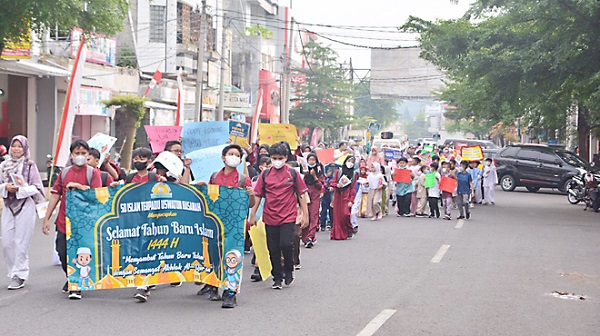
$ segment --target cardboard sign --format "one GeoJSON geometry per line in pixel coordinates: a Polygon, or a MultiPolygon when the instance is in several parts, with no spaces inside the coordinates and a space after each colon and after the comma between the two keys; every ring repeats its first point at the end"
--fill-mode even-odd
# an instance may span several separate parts
{"type": "Polygon", "coordinates": [[[298,146],[297,138],[298,134],[295,126],[291,124],[259,124],[258,129],[261,144],[265,144],[272,145],[279,142],[284,141],[288,142],[292,150],[296,149],[298,146]]]}
{"type": "Polygon", "coordinates": [[[403,157],[402,151],[398,149],[384,148],[383,147],[384,156],[385,154],[385,159],[389,160],[394,159],[394,160],[398,160],[403,157]]]}
{"type": "Polygon", "coordinates": [[[477,145],[478,146],[464,147],[462,148],[462,152],[461,157],[463,161],[481,161],[485,158],[484,157],[481,146],[477,145]]]}
{"type": "Polygon", "coordinates": [[[433,173],[429,173],[425,175],[425,188],[431,188],[435,187],[436,179],[436,174],[435,172],[433,173]]]}
{"type": "Polygon", "coordinates": [[[412,180],[411,175],[411,170],[407,169],[395,169],[394,171],[395,173],[393,177],[393,181],[406,184],[411,183],[412,180]]]}
{"type": "Polygon", "coordinates": [[[331,148],[327,149],[324,149],[316,150],[316,154],[318,159],[321,164],[325,165],[334,162],[334,153],[335,149],[331,148]]]}
{"type": "Polygon", "coordinates": [[[147,135],[150,140],[151,150],[152,148],[153,153],[159,153],[164,151],[165,144],[169,141],[176,140],[180,138],[182,130],[182,126],[151,126],[145,125],[145,130],[147,135]]]}
{"type": "Polygon", "coordinates": [[[244,148],[249,148],[248,135],[249,135],[250,125],[246,123],[234,121],[230,121],[229,125],[230,129],[229,137],[232,144],[236,144],[244,148]]]}
{"type": "Polygon", "coordinates": [[[443,176],[442,175],[440,182],[439,189],[446,192],[450,193],[454,193],[456,189],[457,185],[457,180],[449,177],[443,176]]]}
{"type": "Polygon", "coordinates": [[[23,187],[27,186],[27,182],[26,184],[24,177],[22,176],[24,175],[11,173],[10,176],[13,184],[17,187],[23,187]]]}
{"type": "Polygon", "coordinates": [[[424,145],[422,152],[425,153],[429,153],[433,152],[434,148],[434,146],[432,145],[426,145],[425,147],[424,145]]]}
{"type": "Polygon", "coordinates": [[[271,275],[272,266],[270,262],[270,257],[266,241],[266,230],[264,222],[260,219],[259,219],[256,226],[252,226],[249,231],[250,238],[251,238],[253,247],[256,258],[256,263],[259,268],[261,276],[263,281],[266,281],[271,275]]]}
{"type": "Polygon", "coordinates": [[[113,146],[117,142],[117,138],[101,133],[97,133],[90,139],[87,142],[90,148],[94,148],[98,150],[100,154],[99,166],[101,166],[105,157],[107,153],[109,153],[113,146]]]}
{"type": "Polygon", "coordinates": [[[229,137],[229,121],[212,121],[210,122],[204,122],[186,123],[183,127],[181,136],[182,138],[182,149],[185,154],[198,150],[222,145],[227,144],[229,137]]]}
{"type": "Polygon", "coordinates": [[[227,145],[218,146],[197,150],[187,154],[186,157],[192,159],[191,169],[196,181],[203,181],[208,183],[213,172],[216,172],[223,168],[222,151],[227,145]]]}

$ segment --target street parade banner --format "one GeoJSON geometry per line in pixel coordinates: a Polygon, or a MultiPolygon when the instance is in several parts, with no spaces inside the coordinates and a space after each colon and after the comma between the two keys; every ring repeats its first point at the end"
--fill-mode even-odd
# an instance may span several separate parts
{"type": "Polygon", "coordinates": [[[95,290],[132,287],[179,282],[199,282],[231,290],[238,290],[241,282],[245,223],[249,200],[245,190],[212,185],[200,187],[158,182],[159,183],[130,184],[117,187],[69,191],[67,195],[67,242],[69,290],[95,290]]]}
{"type": "Polygon", "coordinates": [[[258,131],[260,138],[260,143],[263,144],[272,145],[279,142],[284,141],[288,142],[292,150],[296,149],[298,146],[297,138],[298,134],[295,126],[291,124],[264,124],[260,123],[258,127],[258,131]]]}
{"type": "Polygon", "coordinates": [[[469,161],[467,162],[476,161],[481,161],[485,158],[484,157],[481,146],[477,145],[478,146],[467,147],[463,147],[462,150],[461,156],[463,161],[469,161]]]}
{"type": "Polygon", "coordinates": [[[383,147],[384,156],[385,154],[385,159],[390,160],[395,159],[393,160],[398,160],[403,157],[403,154],[401,150],[400,149],[384,148],[383,147]]]}

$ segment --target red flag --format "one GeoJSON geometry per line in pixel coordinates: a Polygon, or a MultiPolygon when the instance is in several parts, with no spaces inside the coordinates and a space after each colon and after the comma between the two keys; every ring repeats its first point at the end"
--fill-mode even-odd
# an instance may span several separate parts
{"type": "Polygon", "coordinates": [[[262,109],[263,103],[262,96],[263,98],[263,91],[264,90],[260,89],[258,94],[258,98],[255,110],[251,127],[252,127],[251,140],[252,145],[253,144],[257,142],[256,141],[258,137],[258,126],[260,118],[260,114],[262,109]]]}
{"type": "Polygon", "coordinates": [[[62,114],[56,146],[55,161],[56,166],[65,167],[68,161],[70,152],[69,150],[72,134],[75,116],[79,108],[79,99],[81,83],[83,75],[84,66],[86,59],[87,50],[85,41],[82,37],[73,67],[70,79],[63,112],[62,114]]]}
{"type": "Polygon", "coordinates": [[[313,131],[311,139],[311,144],[310,142],[311,147],[316,148],[318,145],[318,132],[319,128],[317,127],[315,127],[313,131]]]}
{"type": "Polygon", "coordinates": [[[180,67],[178,72],[177,79],[178,87],[177,100],[177,104],[176,119],[175,126],[182,126],[183,124],[183,118],[181,117],[182,111],[182,103],[183,105],[182,98],[183,87],[182,78],[183,73],[182,71],[182,67],[180,67]]]}
{"type": "Polygon", "coordinates": [[[156,86],[157,85],[161,83],[162,79],[162,73],[158,70],[156,70],[145,92],[144,91],[143,97],[146,97],[150,90],[155,88],[156,86]]]}

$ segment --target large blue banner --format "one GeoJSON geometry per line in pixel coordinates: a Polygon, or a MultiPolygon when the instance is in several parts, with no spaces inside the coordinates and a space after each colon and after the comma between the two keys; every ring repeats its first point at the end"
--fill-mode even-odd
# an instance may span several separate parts
{"type": "Polygon", "coordinates": [[[248,197],[245,190],[212,185],[200,187],[169,183],[126,184],[116,188],[102,188],[83,191],[76,190],[67,193],[67,238],[69,290],[92,290],[131,287],[178,282],[199,282],[231,290],[238,290],[241,280],[244,240],[245,219],[248,212],[248,197]]]}

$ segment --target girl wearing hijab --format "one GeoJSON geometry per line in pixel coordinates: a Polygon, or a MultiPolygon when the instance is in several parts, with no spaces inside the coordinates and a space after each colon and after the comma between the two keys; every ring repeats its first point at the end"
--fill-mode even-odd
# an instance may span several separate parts
{"type": "Polygon", "coordinates": [[[354,169],[355,157],[348,155],[345,159],[341,168],[334,173],[334,177],[330,183],[330,190],[334,192],[332,204],[333,204],[333,223],[330,238],[333,240],[343,240],[352,238],[354,229],[350,219],[350,215],[355,195],[355,188],[356,178],[354,169]]]}
{"type": "Polygon", "coordinates": [[[379,163],[373,162],[370,166],[370,172],[367,178],[368,188],[369,188],[368,197],[367,204],[368,202],[367,209],[368,213],[367,216],[371,216],[372,221],[378,220],[382,218],[382,208],[381,208],[383,188],[385,183],[381,170],[379,163]]]}
{"type": "Polygon", "coordinates": [[[384,165],[384,161],[383,157],[379,155],[378,149],[376,146],[372,146],[371,149],[370,153],[367,159],[367,167],[369,167],[370,168],[372,163],[375,162],[379,164],[380,166],[383,165],[384,165]]]}
{"type": "Polygon", "coordinates": [[[7,266],[8,277],[12,279],[7,289],[14,290],[22,288],[29,275],[28,254],[32,235],[35,225],[36,205],[45,201],[42,183],[36,164],[30,160],[28,141],[26,137],[19,135],[12,139],[9,151],[9,158],[0,164],[0,194],[4,199],[4,208],[1,219],[2,229],[2,241],[4,258],[7,266]]]}
{"type": "Polygon", "coordinates": [[[309,153],[307,156],[307,167],[300,167],[301,172],[304,176],[304,181],[308,189],[308,194],[311,202],[308,205],[309,225],[302,230],[301,236],[306,248],[311,248],[316,242],[316,233],[319,226],[319,210],[321,203],[321,198],[324,191],[325,179],[323,166],[319,162],[319,161],[315,153],[309,153]]]}

